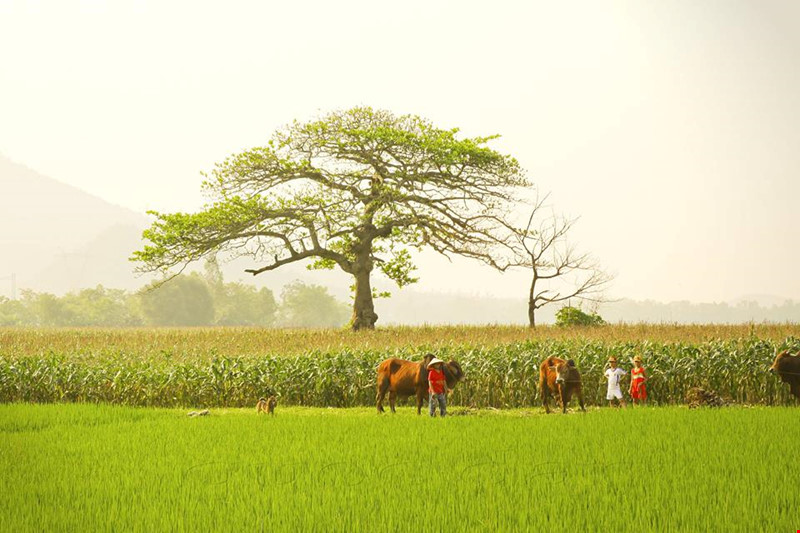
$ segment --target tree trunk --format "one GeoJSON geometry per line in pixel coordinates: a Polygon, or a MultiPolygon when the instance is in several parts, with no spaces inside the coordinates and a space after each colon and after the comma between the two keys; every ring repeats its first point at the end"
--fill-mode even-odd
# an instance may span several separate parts
{"type": "Polygon", "coordinates": [[[538,274],[534,262],[533,275],[529,291],[528,311],[529,327],[534,330],[535,326],[535,312],[537,308],[536,305],[536,298],[534,297],[536,284],[538,280],[538,274]]]}
{"type": "Polygon", "coordinates": [[[374,329],[378,316],[375,312],[370,281],[371,269],[368,258],[365,265],[355,265],[354,271],[355,285],[355,291],[353,315],[351,323],[352,330],[357,331],[363,329],[374,329]]]}
{"type": "Polygon", "coordinates": [[[529,327],[533,329],[534,328],[536,327],[535,320],[535,313],[536,309],[535,305],[533,301],[529,301],[528,306],[528,311],[529,327]]]}

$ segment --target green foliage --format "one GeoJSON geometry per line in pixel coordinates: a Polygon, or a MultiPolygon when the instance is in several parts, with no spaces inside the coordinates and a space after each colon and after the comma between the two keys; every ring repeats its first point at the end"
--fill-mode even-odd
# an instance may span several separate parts
{"type": "Polygon", "coordinates": [[[326,288],[316,285],[308,285],[298,280],[284,287],[281,297],[282,301],[280,309],[280,325],[289,327],[337,328],[343,326],[349,318],[349,311],[347,306],[337,301],[333,296],[329,294],[326,288]]]}
{"type": "Polygon", "coordinates": [[[44,326],[52,326],[60,324],[70,325],[74,324],[75,320],[74,311],[67,306],[65,302],[53,295],[48,293],[37,294],[30,291],[22,291],[22,299],[27,302],[35,314],[39,319],[39,325],[44,326]]]}
{"type": "Polygon", "coordinates": [[[410,252],[404,248],[399,250],[392,250],[392,255],[390,259],[385,261],[380,262],[379,267],[386,277],[394,281],[400,288],[417,282],[420,279],[412,276],[412,272],[416,270],[416,266],[412,263],[410,252]]]}
{"type": "MultiPolygon", "coordinates": [[[[19,301],[0,297],[0,326],[73,327],[132,327],[145,325],[158,326],[201,326],[206,325],[271,327],[275,325],[278,305],[271,290],[242,283],[224,283],[216,267],[209,267],[203,277],[196,274],[177,277],[163,284],[154,283],[133,294],[123,290],[108,289],[101,286],[60,296],[24,290],[19,301]]],[[[294,309],[294,321],[322,326],[317,310],[308,306],[294,309]],[[304,312],[312,313],[310,318],[302,318],[304,312]]],[[[330,307],[341,314],[341,303],[330,307]]]]}
{"type": "Polygon", "coordinates": [[[276,314],[278,307],[272,291],[266,288],[258,289],[254,286],[241,283],[226,283],[220,294],[215,297],[215,304],[216,314],[215,325],[222,326],[256,326],[269,327],[275,324],[276,314]]]}
{"type": "Polygon", "coordinates": [[[116,289],[108,289],[98,285],[95,289],[85,289],[78,292],[65,295],[62,299],[65,305],[73,314],[72,326],[100,326],[104,327],[119,326],[137,326],[142,324],[142,320],[137,314],[134,304],[125,291],[116,289]]]}
{"type": "Polygon", "coordinates": [[[0,326],[22,326],[123,327],[147,325],[160,326],[200,326],[204,325],[269,327],[275,324],[277,304],[271,290],[240,283],[225,283],[216,259],[212,258],[206,263],[203,275],[179,276],[165,283],[153,283],[134,294],[101,286],[70,293],[60,297],[49,294],[23,290],[21,299],[16,302],[0,296],[0,326]]]}
{"type": "Polygon", "coordinates": [[[38,293],[27,290],[22,290],[21,299],[16,301],[0,298],[0,326],[70,326],[83,327],[132,326],[141,325],[142,321],[125,291],[104,288],[102,285],[92,289],[85,289],[60,297],[47,293],[38,293]]]}
{"type": "Polygon", "coordinates": [[[151,271],[162,271],[171,266],[194,261],[208,256],[219,249],[220,244],[243,228],[257,228],[260,217],[276,205],[258,197],[245,199],[238,196],[232,196],[209,205],[200,213],[184,213],[164,214],[153,211],[147,212],[157,218],[151,227],[143,232],[143,237],[153,244],[144,246],[141,251],[134,252],[131,259],[145,264],[157,263],[161,266],[151,271]],[[171,257],[171,264],[167,265],[160,263],[167,256],[171,257]]]}
{"type": "Polygon", "coordinates": [[[566,306],[556,312],[556,326],[562,327],[579,326],[597,326],[604,325],[605,321],[597,313],[587,313],[576,307],[566,306]]]}
{"type": "Polygon", "coordinates": [[[169,326],[198,326],[211,325],[214,320],[214,301],[208,286],[203,279],[195,275],[186,276],[179,275],[165,283],[152,283],[139,292],[141,307],[146,323],[150,325],[169,326]]]}
{"type": "Polygon", "coordinates": [[[321,258],[315,260],[311,263],[305,267],[309,270],[332,270],[336,267],[336,263],[333,259],[325,258],[321,258]]]}
{"type": "Polygon", "coordinates": [[[29,299],[25,298],[26,293],[22,292],[23,300],[12,300],[6,297],[0,297],[0,327],[9,326],[36,325],[37,321],[35,313],[29,306],[29,299]]]}
{"type": "Polygon", "coordinates": [[[241,283],[225,283],[219,265],[215,256],[210,256],[205,263],[203,276],[214,299],[215,316],[214,324],[220,326],[256,326],[269,327],[274,325],[277,311],[277,305],[272,291],[266,288],[258,289],[254,286],[241,283]]]}

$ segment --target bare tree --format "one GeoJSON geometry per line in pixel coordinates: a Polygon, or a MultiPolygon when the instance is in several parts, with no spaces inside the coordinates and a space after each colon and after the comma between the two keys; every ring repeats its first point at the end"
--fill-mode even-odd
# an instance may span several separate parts
{"type": "Polygon", "coordinates": [[[568,235],[578,219],[551,214],[544,217],[540,216],[547,196],[535,202],[525,228],[514,230],[518,259],[515,265],[531,269],[532,274],[528,300],[528,316],[530,328],[534,328],[536,311],[546,305],[573,299],[595,303],[600,303],[608,301],[604,293],[613,277],[602,269],[599,263],[591,254],[578,252],[568,239],[568,235]]]}

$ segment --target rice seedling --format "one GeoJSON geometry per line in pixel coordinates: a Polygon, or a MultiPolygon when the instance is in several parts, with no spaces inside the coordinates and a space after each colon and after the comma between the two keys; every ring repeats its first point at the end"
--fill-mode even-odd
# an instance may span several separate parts
{"type": "Polygon", "coordinates": [[[525,531],[794,531],[800,523],[800,496],[795,489],[800,465],[780,442],[796,442],[800,437],[796,408],[728,408],[719,410],[678,408],[592,409],[586,414],[544,416],[530,410],[431,419],[402,412],[395,416],[376,417],[371,409],[285,408],[276,417],[259,417],[249,410],[213,410],[208,417],[187,418],[185,410],[127,408],[104,405],[13,405],[0,405],[0,529],[7,531],[209,531],[377,531],[525,531]]]}

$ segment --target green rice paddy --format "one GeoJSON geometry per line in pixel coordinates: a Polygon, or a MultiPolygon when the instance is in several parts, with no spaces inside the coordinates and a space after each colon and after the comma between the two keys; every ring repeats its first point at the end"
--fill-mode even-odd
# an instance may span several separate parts
{"type": "Polygon", "coordinates": [[[375,415],[374,408],[328,409],[279,406],[276,417],[256,416],[253,409],[212,409],[209,417],[188,418],[185,409],[162,409],[80,404],[0,404],[0,531],[614,531],[794,531],[800,528],[800,462],[796,459],[800,432],[800,411],[795,407],[742,407],[690,410],[683,407],[592,409],[587,413],[542,415],[539,409],[498,411],[453,408],[453,415],[445,419],[418,417],[406,406],[396,415],[375,415]]]}

